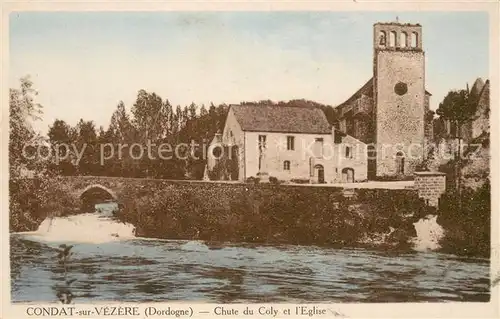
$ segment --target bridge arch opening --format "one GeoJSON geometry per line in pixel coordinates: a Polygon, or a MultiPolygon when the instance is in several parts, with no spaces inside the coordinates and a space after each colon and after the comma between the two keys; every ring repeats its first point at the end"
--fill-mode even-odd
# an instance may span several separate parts
{"type": "Polygon", "coordinates": [[[85,212],[93,212],[95,209],[95,205],[108,202],[117,202],[118,198],[116,194],[113,191],[106,187],[98,184],[88,185],[81,193],[80,196],[82,210],[85,212]]]}

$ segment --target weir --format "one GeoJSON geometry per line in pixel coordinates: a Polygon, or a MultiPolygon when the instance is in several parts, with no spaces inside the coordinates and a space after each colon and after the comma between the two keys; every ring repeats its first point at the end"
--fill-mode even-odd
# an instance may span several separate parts
{"type": "MultiPolygon", "coordinates": [[[[138,236],[151,238],[220,241],[328,245],[348,246],[363,243],[374,246],[387,243],[408,245],[409,238],[417,237],[417,229],[413,225],[426,216],[436,214],[436,208],[429,203],[418,188],[420,184],[426,187],[440,187],[432,174],[419,175],[419,182],[411,189],[372,189],[350,184],[348,188],[338,186],[257,184],[225,182],[188,181],[149,179],[97,177],[65,177],[57,179],[58,185],[77,198],[81,206],[80,212],[93,213],[95,204],[104,201],[114,201],[120,209],[115,210],[115,219],[134,226],[138,236]]],[[[430,195],[440,196],[439,191],[430,195]]],[[[91,216],[84,220],[90,223],[91,216]]],[[[427,243],[420,246],[433,246],[427,243]]]]}
{"type": "Polygon", "coordinates": [[[116,208],[116,203],[104,203],[96,205],[94,212],[62,217],[48,217],[42,222],[36,231],[23,233],[27,236],[46,242],[62,242],[85,243],[94,243],[94,244],[135,238],[135,227],[127,223],[122,223],[113,218],[113,213],[116,208]]]}

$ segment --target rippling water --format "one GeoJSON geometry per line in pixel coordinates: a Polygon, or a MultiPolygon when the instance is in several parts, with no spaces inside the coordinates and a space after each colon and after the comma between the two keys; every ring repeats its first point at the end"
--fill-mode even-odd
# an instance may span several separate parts
{"type": "Polygon", "coordinates": [[[418,252],[399,254],[357,249],[334,249],[299,246],[263,246],[240,244],[210,244],[194,241],[153,240],[133,237],[133,226],[111,221],[106,212],[68,218],[41,225],[38,232],[11,234],[11,277],[13,302],[58,302],[57,293],[69,290],[78,304],[102,301],[188,301],[230,303],[245,302],[344,302],[489,301],[489,264],[487,260],[465,259],[433,252],[418,252]],[[57,258],[57,248],[62,243],[74,245],[66,275],[57,258]],[[71,284],[64,283],[75,279],[71,284]]]}

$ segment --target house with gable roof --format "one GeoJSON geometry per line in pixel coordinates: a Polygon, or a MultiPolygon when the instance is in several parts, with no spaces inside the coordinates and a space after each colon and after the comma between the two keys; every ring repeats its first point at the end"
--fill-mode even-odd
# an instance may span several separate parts
{"type": "Polygon", "coordinates": [[[365,181],[367,176],[366,145],[360,141],[337,130],[329,123],[323,111],[319,108],[276,105],[231,105],[228,112],[223,131],[216,135],[209,148],[207,163],[208,170],[212,170],[222,158],[231,157],[231,162],[236,164],[232,166],[238,171],[229,173],[226,179],[244,181],[251,177],[260,178],[264,176],[273,177],[283,181],[297,181],[315,183],[331,183],[365,181]]]}

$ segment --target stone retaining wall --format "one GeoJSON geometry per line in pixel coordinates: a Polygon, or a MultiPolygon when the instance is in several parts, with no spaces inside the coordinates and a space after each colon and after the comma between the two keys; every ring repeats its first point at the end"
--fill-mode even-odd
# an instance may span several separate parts
{"type": "Polygon", "coordinates": [[[415,172],[414,188],[417,190],[419,197],[424,199],[427,205],[435,207],[438,206],[440,197],[445,193],[446,189],[446,174],[439,172],[415,172]]]}

